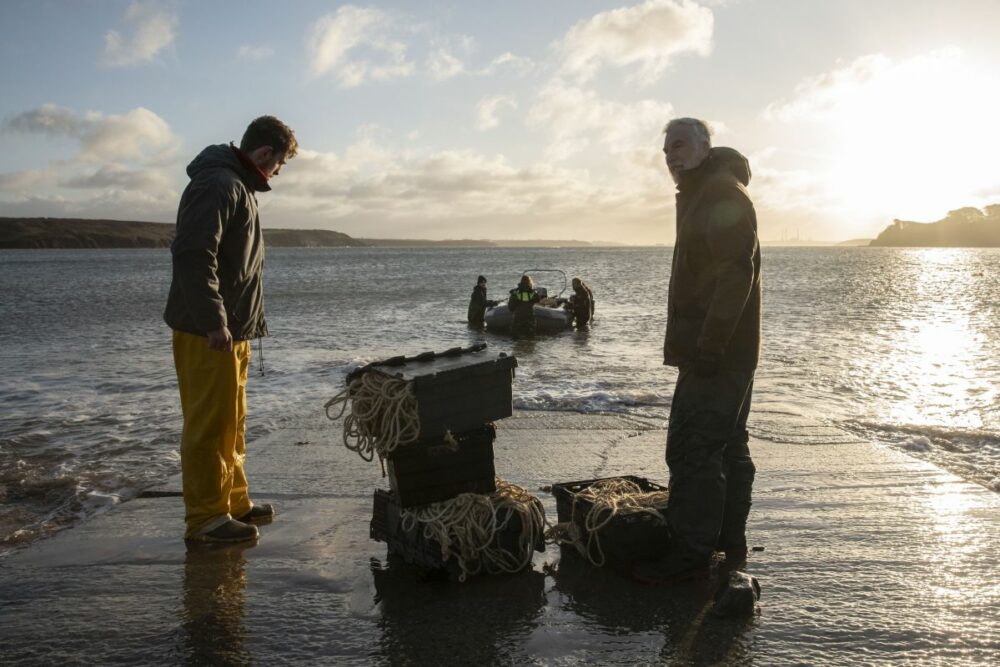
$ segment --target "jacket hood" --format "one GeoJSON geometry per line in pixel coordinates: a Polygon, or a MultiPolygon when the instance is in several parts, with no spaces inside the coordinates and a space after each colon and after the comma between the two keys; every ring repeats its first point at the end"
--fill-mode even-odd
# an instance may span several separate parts
{"type": "Polygon", "coordinates": [[[235,173],[251,191],[270,191],[270,187],[266,180],[261,178],[260,174],[251,172],[242,162],[233,146],[222,144],[208,146],[195,157],[186,169],[188,176],[192,179],[208,171],[218,169],[226,169],[235,173]]]}
{"type": "Polygon", "coordinates": [[[733,148],[725,147],[713,147],[710,152],[709,160],[713,166],[713,171],[716,171],[725,169],[732,173],[743,186],[748,186],[751,178],[751,171],[748,160],[739,152],[733,148]]]}

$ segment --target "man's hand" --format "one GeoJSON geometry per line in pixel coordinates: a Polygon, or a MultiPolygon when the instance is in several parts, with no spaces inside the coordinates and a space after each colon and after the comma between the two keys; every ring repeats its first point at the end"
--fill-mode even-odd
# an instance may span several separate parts
{"type": "Polygon", "coordinates": [[[702,350],[699,354],[694,363],[694,372],[696,376],[704,378],[711,377],[715,375],[719,372],[722,355],[702,350]]]}
{"type": "Polygon", "coordinates": [[[228,328],[225,326],[217,330],[212,331],[207,334],[209,347],[213,350],[227,352],[233,351],[233,340],[228,328]]]}

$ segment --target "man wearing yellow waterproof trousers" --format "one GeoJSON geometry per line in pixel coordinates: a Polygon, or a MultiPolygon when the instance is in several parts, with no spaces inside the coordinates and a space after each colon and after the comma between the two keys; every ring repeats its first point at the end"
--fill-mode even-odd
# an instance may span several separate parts
{"type": "Polygon", "coordinates": [[[246,385],[250,360],[250,340],[268,335],[264,318],[262,278],[264,249],[255,193],[270,191],[269,181],[298,150],[293,131],[274,116],[263,116],[250,123],[239,145],[207,146],[186,168],[191,180],[181,197],[172,252],[172,278],[164,319],[173,331],[173,351],[184,421],[181,450],[186,539],[219,542],[251,541],[259,536],[254,522],[274,517],[273,506],[252,504],[244,471],[245,456],[246,385]]]}

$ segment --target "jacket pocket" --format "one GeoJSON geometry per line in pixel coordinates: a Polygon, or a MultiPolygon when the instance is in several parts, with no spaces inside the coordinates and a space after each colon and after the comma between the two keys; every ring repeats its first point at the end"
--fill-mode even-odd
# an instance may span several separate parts
{"type": "Polygon", "coordinates": [[[671,320],[667,330],[664,350],[666,358],[675,362],[682,360],[692,360],[697,357],[697,341],[700,334],[703,322],[702,318],[686,317],[678,313],[671,320]]]}

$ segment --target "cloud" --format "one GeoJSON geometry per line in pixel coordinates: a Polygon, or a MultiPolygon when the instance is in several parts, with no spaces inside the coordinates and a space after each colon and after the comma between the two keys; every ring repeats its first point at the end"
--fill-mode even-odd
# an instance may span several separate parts
{"type": "Polygon", "coordinates": [[[67,197],[60,194],[30,194],[2,200],[5,215],[16,217],[53,217],[123,219],[147,221],[170,221],[175,219],[179,195],[176,191],[154,192],[132,189],[95,190],[84,197],[67,197]]]}
{"type": "Polygon", "coordinates": [[[80,113],[49,103],[9,118],[0,129],[5,132],[75,140],[78,147],[76,153],[67,159],[52,160],[45,168],[0,174],[3,210],[24,215],[97,215],[105,217],[129,217],[165,219],[169,210],[176,207],[177,191],[174,175],[181,173],[176,157],[179,141],[165,120],[150,110],[140,107],[121,114],[109,114],[93,111],[80,113]]]}
{"type": "Polygon", "coordinates": [[[309,72],[314,77],[332,76],[344,88],[353,88],[367,83],[405,78],[420,74],[439,82],[462,76],[489,76],[508,71],[521,77],[536,67],[530,59],[505,52],[484,65],[469,64],[476,47],[474,38],[466,35],[447,35],[426,24],[416,23],[401,13],[344,4],[334,12],[321,16],[309,30],[306,41],[310,59],[309,72]]]}
{"type": "Polygon", "coordinates": [[[873,83],[892,69],[893,63],[889,58],[881,54],[872,54],[858,58],[848,65],[816,76],[808,77],[796,85],[792,97],[769,104],[762,115],[768,120],[777,120],[785,122],[808,119],[816,120],[832,117],[847,96],[853,95],[866,86],[873,83]]]}
{"type": "Polygon", "coordinates": [[[336,12],[322,16],[313,26],[307,39],[307,45],[311,55],[310,70],[314,76],[333,75],[344,88],[356,87],[368,81],[382,81],[409,76],[415,71],[415,64],[407,59],[407,44],[392,37],[393,19],[388,13],[377,9],[343,5],[336,12]]]}
{"type": "Polygon", "coordinates": [[[668,227],[650,229],[650,220],[662,219],[672,199],[664,185],[665,168],[652,162],[659,159],[653,146],[643,167],[650,170],[654,187],[642,179],[619,182],[592,175],[585,169],[563,167],[540,161],[518,167],[501,155],[487,155],[468,150],[401,150],[391,136],[374,141],[369,134],[340,153],[303,151],[276,182],[267,224],[293,225],[322,220],[331,227],[362,236],[531,237],[547,234],[566,235],[567,223],[572,223],[574,237],[614,239],[619,231],[638,240],[663,239],[668,227]]]}
{"type": "Polygon", "coordinates": [[[79,189],[99,189],[106,190],[117,189],[151,191],[170,191],[173,184],[169,176],[164,170],[157,168],[145,168],[134,170],[119,164],[106,164],[94,171],[69,177],[59,182],[60,187],[79,189]]]}
{"type": "Polygon", "coordinates": [[[497,127],[500,122],[499,115],[502,109],[516,109],[518,105],[516,98],[511,96],[499,95],[482,98],[477,106],[477,115],[476,128],[482,131],[497,127]]]}
{"type": "Polygon", "coordinates": [[[510,71],[516,76],[523,76],[529,73],[535,69],[536,65],[531,59],[524,57],[515,55],[510,52],[506,52],[495,58],[487,65],[477,72],[483,75],[492,75],[502,71],[510,71]]]}
{"type": "Polygon", "coordinates": [[[363,213],[394,218],[420,217],[424,218],[498,214],[516,215],[538,207],[553,190],[564,190],[574,179],[570,171],[541,166],[519,169],[509,165],[501,156],[489,157],[470,151],[436,151],[426,155],[398,156],[370,145],[349,149],[342,159],[333,154],[308,153],[296,168],[295,175],[283,184],[282,195],[317,199],[332,212],[341,215],[363,213]]]}
{"type": "Polygon", "coordinates": [[[30,169],[10,173],[0,174],[0,192],[22,192],[39,186],[52,179],[52,172],[48,169],[30,169]]]}
{"type": "Polygon", "coordinates": [[[589,80],[602,68],[608,66],[637,68],[629,79],[644,84],[653,83],[663,74],[677,55],[687,52],[706,55],[711,52],[714,17],[711,10],[689,0],[647,0],[639,5],[602,12],[573,26],[558,45],[563,57],[562,71],[580,82],[589,80]]]}
{"type": "Polygon", "coordinates": [[[475,41],[472,37],[465,35],[443,37],[435,37],[432,41],[430,52],[427,58],[426,69],[431,78],[437,81],[443,81],[461,74],[475,74],[466,68],[465,61],[475,50],[475,41]]]}
{"type": "Polygon", "coordinates": [[[438,46],[433,49],[427,60],[427,72],[434,80],[443,81],[459,75],[486,77],[508,72],[516,77],[523,77],[535,69],[535,64],[531,59],[506,52],[494,58],[487,64],[477,68],[465,65],[474,50],[474,41],[468,37],[461,37],[458,46],[438,46]]]}
{"type": "Polygon", "coordinates": [[[71,110],[51,104],[45,104],[37,108],[17,115],[5,122],[4,129],[27,133],[37,133],[52,136],[74,136],[80,134],[82,130],[82,123],[80,118],[71,110]]]}
{"type": "Polygon", "coordinates": [[[836,205],[836,198],[818,173],[804,169],[785,168],[779,167],[774,164],[781,155],[781,151],[775,146],[769,146],[761,150],[747,156],[752,168],[752,184],[755,205],[760,209],[768,209],[787,212],[812,213],[823,210],[829,210],[836,205]]]}
{"type": "Polygon", "coordinates": [[[671,116],[673,108],[669,103],[646,99],[631,104],[602,98],[594,91],[554,79],[541,89],[528,115],[528,123],[548,129],[551,142],[546,152],[549,158],[555,160],[565,159],[586,148],[593,137],[611,153],[624,153],[637,148],[641,150],[651,146],[657,148],[658,135],[664,124],[671,116]]]}
{"type": "Polygon", "coordinates": [[[86,161],[120,161],[150,159],[154,156],[162,157],[163,153],[172,151],[179,143],[166,121],[150,110],[139,107],[125,113],[108,115],[97,112],[76,113],[71,110],[51,104],[46,104],[32,110],[21,113],[8,120],[3,126],[4,130],[58,137],[63,136],[77,139],[81,148],[75,160],[86,161]]]}
{"type": "Polygon", "coordinates": [[[432,78],[439,81],[449,79],[466,71],[463,62],[446,47],[442,47],[434,50],[428,58],[427,67],[429,73],[432,78]]]}
{"type": "Polygon", "coordinates": [[[240,60],[247,61],[261,61],[271,57],[275,52],[273,48],[268,46],[241,45],[237,51],[236,57],[240,60]]]}
{"type": "Polygon", "coordinates": [[[111,30],[105,34],[104,64],[114,67],[123,67],[137,65],[151,61],[157,54],[173,42],[178,21],[175,14],[159,6],[156,2],[136,0],[129,5],[121,21],[125,35],[117,30],[111,30]]]}

